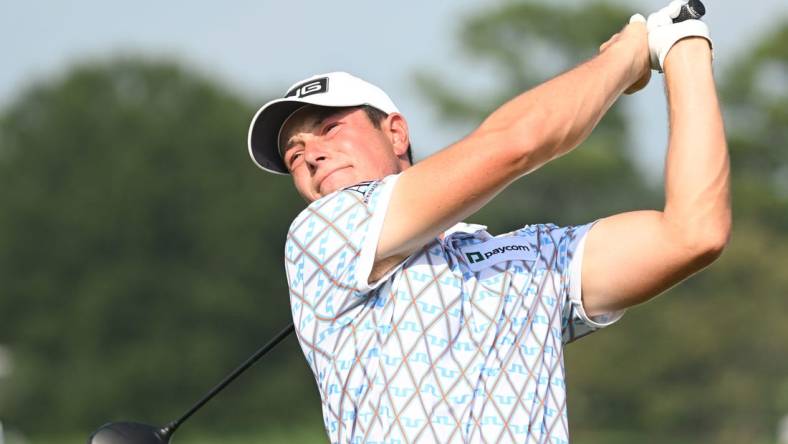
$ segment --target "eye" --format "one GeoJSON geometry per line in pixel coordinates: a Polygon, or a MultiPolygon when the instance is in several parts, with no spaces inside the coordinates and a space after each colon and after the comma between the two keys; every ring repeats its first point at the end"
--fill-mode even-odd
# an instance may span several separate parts
{"type": "Polygon", "coordinates": [[[326,125],[323,130],[323,133],[326,134],[333,132],[335,132],[335,129],[339,127],[339,123],[337,122],[333,122],[326,125]]]}
{"type": "Polygon", "coordinates": [[[300,151],[296,151],[288,157],[288,163],[291,170],[295,167],[296,161],[301,158],[302,152],[300,151]]]}

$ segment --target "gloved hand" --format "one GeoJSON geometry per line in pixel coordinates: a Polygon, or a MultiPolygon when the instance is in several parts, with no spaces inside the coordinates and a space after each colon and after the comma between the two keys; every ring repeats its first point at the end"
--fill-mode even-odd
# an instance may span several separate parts
{"type": "MultiPolygon", "coordinates": [[[[683,38],[692,37],[704,37],[713,47],[708,27],[704,22],[692,19],[673,24],[673,19],[678,16],[682,8],[689,0],[673,0],[665,7],[649,15],[647,23],[649,45],[652,69],[663,72],[665,58],[674,44],[683,38]]],[[[630,20],[635,20],[636,15],[630,20]]]]}

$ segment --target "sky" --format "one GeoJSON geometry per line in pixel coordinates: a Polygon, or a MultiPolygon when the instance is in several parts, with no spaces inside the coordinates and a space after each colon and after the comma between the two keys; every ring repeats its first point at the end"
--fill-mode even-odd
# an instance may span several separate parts
{"type": "MultiPolygon", "coordinates": [[[[314,74],[337,70],[351,72],[385,89],[408,120],[417,160],[461,138],[470,128],[453,127],[439,121],[428,101],[419,95],[412,78],[415,70],[439,70],[452,85],[461,86],[470,94],[482,94],[492,81],[491,74],[464,57],[456,39],[462,19],[501,1],[446,0],[383,2],[352,0],[333,2],[299,0],[171,1],[136,0],[132,3],[114,0],[26,1],[0,0],[0,54],[4,54],[0,76],[0,109],[12,102],[28,84],[63,74],[73,63],[108,57],[116,53],[175,58],[222,83],[254,103],[262,104],[265,98],[283,93],[292,83],[314,74]]],[[[707,17],[715,43],[716,69],[720,69],[780,17],[788,16],[786,0],[761,0],[755,8],[740,8],[740,2],[706,0],[707,17]]],[[[666,107],[660,82],[654,80],[645,91],[628,100],[637,125],[631,148],[647,174],[658,179],[667,138],[666,107]]],[[[648,13],[667,4],[662,0],[630,1],[634,12],[648,13]]],[[[579,4],[584,0],[564,0],[568,4],[579,4]]]]}

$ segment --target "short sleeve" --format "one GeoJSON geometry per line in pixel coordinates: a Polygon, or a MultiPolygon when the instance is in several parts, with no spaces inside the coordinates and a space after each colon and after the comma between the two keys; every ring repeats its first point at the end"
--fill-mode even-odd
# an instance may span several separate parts
{"type": "Polygon", "coordinates": [[[566,293],[568,297],[563,310],[563,343],[569,343],[595,331],[613,324],[623,316],[625,310],[617,311],[591,317],[586,314],[583,304],[582,295],[582,262],[587,234],[594,223],[570,228],[565,235],[567,260],[569,264],[565,281],[569,284],[566,293]]]}
{"type": "Polygon", "coordinates": [[[388,277],[384,277],[374,284],[368,283],[383,222],[393,188],[398,176],[394,175],[378,181],[364,182],[331,194],[310,204],[291,224],[285,246],[285,264],[291,298],[291,304],[296,322],[305,322],[314,317],[326,320],[335,319],[348,310],[364,302],[368,293],[388,277]]]}

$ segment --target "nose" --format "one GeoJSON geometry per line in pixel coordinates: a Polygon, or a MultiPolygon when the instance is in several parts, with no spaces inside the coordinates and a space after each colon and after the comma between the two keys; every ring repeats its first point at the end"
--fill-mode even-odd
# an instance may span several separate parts
{"type": "Polygon", "coordinates": [[[321,162],[328,160],[328,153],[323,144],[322,144],[317,140],[311,138],[305,141],[304,152],[304,158],[311,171],[315,171],[321,162]]]}

